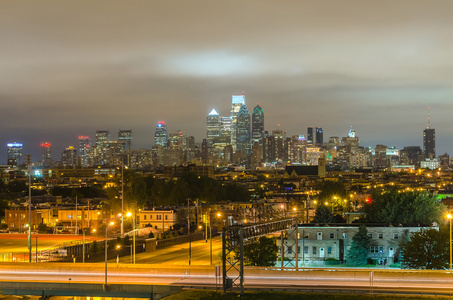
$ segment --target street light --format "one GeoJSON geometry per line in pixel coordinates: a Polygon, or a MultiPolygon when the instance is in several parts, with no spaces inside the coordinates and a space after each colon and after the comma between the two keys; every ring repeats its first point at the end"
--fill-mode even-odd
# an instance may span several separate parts
{"type": "Polygon", "coordinates": [[[114,225],[114,222],[109,222],[111,223],[107,224],[105,231],[105,289],[107,289],[107,251],[108,247],[107,242],[107,234],[109,226],[110,226],[114,225]]]}
{"type": "Polygon", "coordinates": [[[451,214],[448,214],[447,217],[450,221],[450,271],[452,271],[452,264],[451,260],[452,256],[451,241],[451,220],[453,217],[451,214]]]}
{"type": "Polygon", "coordinates": [[[136,261],[135,256],[135,251],[136,253],[135,246],[135,239],[136,241],[135,236],[136,235],[135,228],[135,224],[136,222],[135,217],[133,217],[131,212],[127,212],[126,216],[128,217],[132,217],[133,221],[133,263],[134,265],[136,261]]]}

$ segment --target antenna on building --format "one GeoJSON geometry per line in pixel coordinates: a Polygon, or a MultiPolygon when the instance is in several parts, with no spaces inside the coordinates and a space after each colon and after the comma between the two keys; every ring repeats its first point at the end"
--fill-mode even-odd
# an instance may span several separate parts
{"type": "Polygon", "coordinates": [[[428,107],[428,120],[427,129],[430,129],[430,107],[428,107]]]}

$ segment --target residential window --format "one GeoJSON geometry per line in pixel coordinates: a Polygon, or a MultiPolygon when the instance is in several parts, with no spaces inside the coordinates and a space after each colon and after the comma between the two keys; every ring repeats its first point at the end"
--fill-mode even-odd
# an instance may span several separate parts
{"type": "Polygon", "coordinates": [[[298,254],[300,254],[300,250],[301,250],[300,246],[297,247],[298,251],[298,254]]]}
{"type": "Polygon", "coordinates": [[[152,220],[153,219],[151,214],[150,216],[150,220],[152,220]]]}
{"type": "Polygon", "coordinates": [[[313,247],[312,252],[312,254],[317,254],[317,247],[313,247]]]}
{"type": "Polygon", "coordinates": [[[67,217],[68,219],[72,219],[72,215],[70,214],[68,214],[67,217]]]}
{"type": "Polygon", "coordinates": [[[371,246],[370,249],[370,253],[378,253],[382,254],[383,252],[383,247],[381,246],[371,246]]]}
{"type": "Polygon", "coordinates": [[[383,239],[383,233],[378,233],[378,239],[383,239]]]}
{"type": "Polygon", "coordinates": [[[332,247],[327,247],[327,254],[332,254],[332,247]]]}
{"type": "Polygon", "coordinates": [[[157,215],[156,218],[156,220],[162,220],[162,215],[157,215]]]}
{"type": "Polygon", "coordinates": [[[398,233],[394,233],[393,237],[394,239],[398,239],[399,238],[398,233]]]}
{"type": "Polygon", "coordinates": [[[168,215],[165,215],[165,220],[168,220],[168,215]]]}
{"type": "Polygon", "coordinates": [[[144,220],[148,219],[147,218],[146,214],[145,216],[144,214],[144,220]]]}
{"type": "Polygon", "coordinates": [[[318,232],[317,235],[317,240],[322,240],[322,232],[318,232]]]}
{"type": "Polygon", "coordinates": [[[287,246],[287,252],[288,254],[292,254],[292,246],[287,246]]]}
{"type": "Polygon", "coordinates": [[[368,233],[368,236],[371,240],[372,238],[372,233],[368,233]]]}
{"type": "Polygon", "coordinates": [[[334,233],[330,233],[330,239],[334,239],[335,235],[334,233]]]}
{"type": "Polygon", "coordinates": [[[304,233],[304,239],[309,239],[309,233],[304,233]]]}
{"type": "Polygon", "coordinates": [[[308,250],[308,246],[304,246],[304,253],[307,254],[308,254],[309,248],[308,250]]]}
{"type": "Polygon", "coordinates": [[[347,233],[346,233],[341,234],[343,235],[343,239],[347,239],[347,233]]]}

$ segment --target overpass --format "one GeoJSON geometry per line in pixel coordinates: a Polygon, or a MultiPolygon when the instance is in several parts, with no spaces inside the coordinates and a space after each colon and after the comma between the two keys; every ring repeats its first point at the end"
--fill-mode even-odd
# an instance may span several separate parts
{"type": "MultiPolygon", "coordinates": [[[[222,278],[216,275],[215,266],[170,266],[137,264],[139,265],[123,265],[109,264],[108,271],[108,286],[104,285],[105,276],[103,264],[40,263],[23,263],[19,264],[9,263],[1,263],[0,268],[0,289],[3,295],[37,295],[44,298],[52,296],[89,296],[112,297],[128,297],[157,299],[180,291],[187,288],[222,289],[222,278]]],[[[272,290],[345,293],[371,293],[453,295],[453,274],[449,271],[390,270],[382,269],[342,269],[338,268],[324,269],[314,269],[284,270],[280,268],[244,267],[244,290],[272,290]]]]}

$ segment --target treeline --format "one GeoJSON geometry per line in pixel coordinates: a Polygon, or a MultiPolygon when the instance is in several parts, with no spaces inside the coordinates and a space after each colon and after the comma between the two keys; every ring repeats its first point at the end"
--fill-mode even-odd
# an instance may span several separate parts
{"type": "MultiPolygon", "coordinates": [[[[200,176],[190,173],[177,180],[165,180],[139,174],[132,170],[124,170],[124,200],[126,209],[136,209],[145,207],[160,206],[169,206],[185,204],[189,198],[194,201],[198,199],[199,203],[215,203],[222,201],[244,202],[250,200],[250,193],[246,187],[236,183],[224,183],[205,176],[200,176]]],[[[112,187],[104,189],[100,186],[87,187],[81,188],[69,188],[57,187],[53,188],[51,192],[54,196],[87,198],[100,197],[107,198],[104,205],[113,210],[117,209],[121,207],[121,176],[117,176],[116,187],[112,187]]]]}

